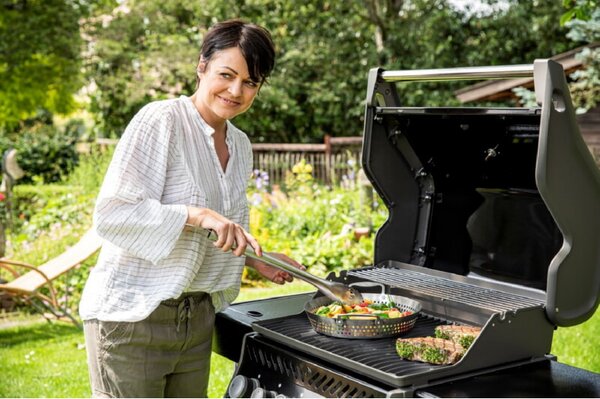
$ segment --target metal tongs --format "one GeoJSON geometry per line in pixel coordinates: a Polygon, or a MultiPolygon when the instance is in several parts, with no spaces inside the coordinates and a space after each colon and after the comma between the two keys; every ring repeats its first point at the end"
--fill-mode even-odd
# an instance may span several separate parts
{"type": "MultiPolygon", "coordinates": [[[[245,256],[264,262],[270,266],[278,268],[287,272],[300,279],[313,285],[326,296],[334,301],[338,301],[348,305],[357,305],[363,301],[361,293],[356,289],[341,283],[329,281],[313,275],[267,253],[263,251],[263,256],[256,255],[250,246],[245,251],[245,256]]],[[[218,237],[214,231],[200,228],[186,223],[186,227],[205,230],[207,234],[207,238],[212,241],[216,241],[218,237]]]]}

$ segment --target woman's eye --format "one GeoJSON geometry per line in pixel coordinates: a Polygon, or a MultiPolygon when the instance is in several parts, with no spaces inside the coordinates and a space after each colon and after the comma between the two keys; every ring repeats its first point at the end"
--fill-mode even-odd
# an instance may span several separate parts
{"type": "Polygon", "coordinates": [[[258,85],[256,82],[252,81],[248,81],[244,83],[246,84],[246,85],[251,88],[255,88],[259,86],[258,85]]]}
{"type": "Polygon", "coordinates": [[[219,74],[224,78],[229,79],[231,76],[231,74],[223,72],[224,73],[219,74]]]}

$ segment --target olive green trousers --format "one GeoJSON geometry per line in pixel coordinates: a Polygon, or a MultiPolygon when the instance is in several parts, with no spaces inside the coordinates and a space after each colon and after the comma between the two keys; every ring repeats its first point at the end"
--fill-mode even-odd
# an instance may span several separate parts
{"type": "Polygon", "coordinates": [[[144,320],[137,322],[110,322],[90,320],[84,322],[84,331],[88,360],[88,366],[93,397],[143,397],[147,398],[170,397],[206,397],[210,370],[211,345],[215,316],[214,308],[208,294],[200,293],[185,294],[177,299],[163,301],[155,311],[144,320]]]}

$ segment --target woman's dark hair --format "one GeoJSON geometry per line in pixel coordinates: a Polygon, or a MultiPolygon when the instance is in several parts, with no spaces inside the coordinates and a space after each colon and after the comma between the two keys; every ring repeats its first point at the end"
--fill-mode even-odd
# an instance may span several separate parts
{"type": "Polygon", "coordinates": [[[239,47],[248,67],[250,77],[253,81],[263,84],[270,75],[274,67],[275,59],[275,51],[271,36],[268,30],[260,26],[243,21],[239,19],[232,19],[215,24],[208,32],[204,38],[200,53],[199,62],[209,62],[214,54],[219,51],[234,47],[239,47]]]}

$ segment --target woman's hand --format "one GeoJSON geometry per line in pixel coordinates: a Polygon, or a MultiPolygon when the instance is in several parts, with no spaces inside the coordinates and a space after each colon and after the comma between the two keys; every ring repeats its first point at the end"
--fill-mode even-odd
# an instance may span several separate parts
{"type": "MultiPolygon", "coordinates": [[[[246,265],[252,267],[266,279],[280,285],[293,281],[293,277],[290,273],[275,267],[270,266],[260,260],[256,259],[247,258],[246,265]]],[[[307,270],[304,266],[296,261],[281,253],[270,253],[268,254],[290,264],[301,270],[307,270]]]]}
{"type": "Polygon", "coordinates": [[[199,208],[188,206],[188,216],[187,223],[195,226],[214,231],[218,237],[213,246],[220,248],[224,253],[235,247],[232,251],[236,256],[240,256],[244,254],[248,245],[252,246],[251,247],[258,256],[262,256],[262,250],[256,239],[246,231],[243,227],[212,210],[207,208],[199,208]]]}

